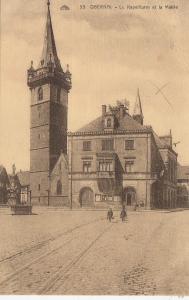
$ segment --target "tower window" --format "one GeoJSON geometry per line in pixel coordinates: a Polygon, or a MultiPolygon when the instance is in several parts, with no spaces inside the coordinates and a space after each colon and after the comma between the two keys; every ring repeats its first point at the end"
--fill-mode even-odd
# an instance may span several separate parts
{"type": "Polygon", "coordinates": [[[38,90],[38,101],[44,100],[43,99],[43,90],[41,86],[38,90]]]}
{"type": "Polygon", "coordinates": [[[38,138],[39,140],[41,136],[39,135],[41,134],[38,134],[38,138]]]}
{"type": "Polygon", "coordinates": [[[40,188],[41,188],[39,183],[38,185],[38,189],[40,192],[40,188]]]}
{"type": "Polygon", "coordinates": [[[62,184],[60,180],[58,180],[57,185],[57,195],[61,195],[62,193],[62,184]]]}

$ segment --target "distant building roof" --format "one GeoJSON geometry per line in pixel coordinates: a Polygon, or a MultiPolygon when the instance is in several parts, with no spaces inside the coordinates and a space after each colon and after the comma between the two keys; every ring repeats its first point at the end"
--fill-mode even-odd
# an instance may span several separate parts
{"type": "Polygon", "coordinates": [[[0,180],[4,180],[2,181],[6,180],[7,182],[8,183],[9,183],[9,179],[6,169],[3,165],[0,165],[0,180]]]}
{"type": "Polygon", "coordinates": [[[177,178],[178,180],[185,179],[189,180],[189,166],[182,166],[178,164],[177,171],[177,178]]]}
{"type": "Polygon", "coordinates": [[[19,180],[21,186],[29,186],[30,184],[30,172],[28,171],[21,171],[17,173],[17,176],[19,180]]]}
{"type": "Polygon", "coordinates": [[[5,168],[3,165],[0,165],[0,175],[2,173],[5,168]]]}

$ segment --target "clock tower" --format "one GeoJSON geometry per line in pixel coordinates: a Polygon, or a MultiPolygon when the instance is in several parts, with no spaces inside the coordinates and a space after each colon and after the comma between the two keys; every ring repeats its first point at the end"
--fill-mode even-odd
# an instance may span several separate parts
{"type": "Polygon", "coordinates": [[[54,35],[52,26],[50,10],[50,2],[47,0],[47,15],[44,40],[42,55],[38,67],[34,69],[33,62],[31,62],[31,66],[28,70],[27,75],[27,83],[31,92],[30,115],[30,186],[33,203],[38,202],[42,204],[47,204],[50,189],[51,173],[61,153],[67,154],[67,124],[68,102],[68,94],[71,88],[71,74],[69,71],[69,67],[67,64],[67,70],[64,72],[61,66],[57,53],[54,35]]]}

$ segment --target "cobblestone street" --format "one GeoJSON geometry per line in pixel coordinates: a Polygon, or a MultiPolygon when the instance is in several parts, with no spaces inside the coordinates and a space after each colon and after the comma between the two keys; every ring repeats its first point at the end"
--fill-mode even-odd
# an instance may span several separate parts
{"type": "Polygon", "coordinates": [[[66,211],[59,209],[45,209],[35,210],[36,214],[29,216],[13,216],[8,213],[0,213],[0,234],[1,238],[0,257],[0,294],[28,294],[105,295],[189,295],[189,241],[188,237],[189,219],[189,211],[161,212],[128,212],[128,219],[125,223],[121,223],[118,212],[114,213],[115,217],[112,223],[106,222],[106,211],[66,211]]]}

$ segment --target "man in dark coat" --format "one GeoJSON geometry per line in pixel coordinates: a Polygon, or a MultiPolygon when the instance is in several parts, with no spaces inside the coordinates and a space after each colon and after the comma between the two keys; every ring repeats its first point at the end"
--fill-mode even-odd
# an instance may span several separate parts
{"type": "Polygon", "coordinates": [[[108,219],[110,223],[113,218],[113,213],[112,208],[109,208],[108,211],[107,215],[107,219],[108,219]]]}
{"type": "Polygon", "coordinates": [[[126,209],[124,205],[121,211],[120,216],[120,217],[122,220],[122,222],[124,222],[127,216],[126,209]]]}

